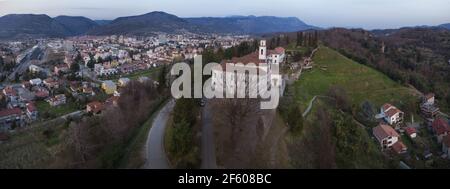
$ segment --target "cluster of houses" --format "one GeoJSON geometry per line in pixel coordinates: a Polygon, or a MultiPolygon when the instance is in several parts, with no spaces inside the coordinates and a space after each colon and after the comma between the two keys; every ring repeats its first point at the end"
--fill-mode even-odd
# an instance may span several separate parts
{"type": "MultiPolygon", "coordinates": [[[[403,154],[407,152],[407,146],[401,141],[401,134],[406,134],[406,136],[413,140],[418,136],[418,129],[421,124],[408,123],[410,124],[403,124],[405,114],[396,107],[387,103],[380,108],[380,114],[376,117],[382,119],[378,126],[372,129],[373,136],[376,138],[380,146],[383,151],[392,151],[398,154],[403,154]]],[[[435,103],[435,99],[434,94],[428,94],[423,96],[420,106],[421,115],[425,120],[425,125],[435,138],[437,143],[442,146],[442,153],[441,157],[446,158],[450,158],[450,131],[449,120],[441,116],[440,115],[439,109],[435,103]]],[[[431,152],[424,152],[425,158],[431,157],[431,152]]]]}
{"type": "Polygon", "coordinates": [[[383,120],[380,124],[372,129],[373,134],[379,143],[380,146],[383,151],[391,150],[398,154],[402,154],[407,152],[407,146],[401,141],[399,133],[394,128],[398,126],[403,120],[404,116],[404,112],[401,111],[396,107],[386,102],[380,109],[380,114],[383,120]]]}
{"type": "Polygon", "coordinates": [[[101,37],[85,36],[71,39],[74,45],[79,52],[86,66],[93,61],[97,63],[94,67],[94,71],[97,76],[105,76],[114,75],[120,73],[130,73],[141,70],[145,70],[156,66],[160,63],[171,62],[174,58],[181,57],[185,59],[191,59],[198,55],[202,54],[204,48],[211,46],[224,48],[228,48],[239,44],[244,41],[249,41],[248,36],[219,36],[190,34],[182,35],[164,35],[162,34],[154,37],[139,38],[119,36],[113,35],[114,36],[101,37]],[[102,59],[102,63],[97,61],[102,59]]]}
{"type": "Polygon", "coordinates": [[[66,103],[66,96],[63,94],[57,94],[53,95],[54,91],[62,85],[62,81],[57,78],[50,77],[44,80],[38,78],[23,82],[20,84],[14,84],[6,86],[2,89],[1,93],[1,97],[6,103],[6,109],[0,110],[0,125],[2,126],[1,130],[10,129],[12,125],[21,126],[25,124],[33,121],[38,118],[38,111],[35,105],[35,101],[41,101],[43,100],[49,103],[52,107],[61,105],[66,103]]]}

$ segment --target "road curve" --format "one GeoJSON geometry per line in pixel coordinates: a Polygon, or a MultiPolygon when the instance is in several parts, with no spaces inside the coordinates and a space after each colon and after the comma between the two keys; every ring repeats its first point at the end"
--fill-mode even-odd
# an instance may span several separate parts
{"type": "Polygon", "coordinates": [[[147,138],[146,148],[146,162],[143,168],[146,169],[169,169],[171,168],[168,161],[165,150],[164,145],[164,136],[165,130],[169,116],[173,109],[175,104],[175,100],[170,100],[158,113],[153,122],[149,134],[147,138]]]}

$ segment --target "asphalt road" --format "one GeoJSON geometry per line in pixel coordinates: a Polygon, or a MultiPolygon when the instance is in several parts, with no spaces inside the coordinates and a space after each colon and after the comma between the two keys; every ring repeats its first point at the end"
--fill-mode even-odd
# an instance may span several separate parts
{"type": "Polygon", "coordinates": [[[145,164],[143,168],[146,169],[169,169],[171,168],[168,161],[164,147],[164,135],[166,126],[169,116],[173,109],[175,104],[175,100],[170,100],[158,113],[154,120],[147,139],[146,148],[147,154],[146,152],[147,159],[145,164]]]}
{"type": "Polygon", "coordinates": [[[214,129],[212,124],[212,120],[210,112],[210,107],[209,103],[204,104],[206,105],[202,109],[202,131],[201,152],[201,156],[202,160],[201,167],[203,169],[217,169],[216,159],[215,148],[214,133],[214,129]]]}

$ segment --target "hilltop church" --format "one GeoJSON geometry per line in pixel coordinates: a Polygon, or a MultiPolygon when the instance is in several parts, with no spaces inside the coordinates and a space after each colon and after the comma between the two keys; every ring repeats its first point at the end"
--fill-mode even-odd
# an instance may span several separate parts
{"type": "MultiPolygon", "coordinates": [[[[277,87],[281,88],[282,84],[282,79],[279,73],[279,65],[284,63],[286,55],[285,54],[285,49],[281,47],[278,47],[273,50],[267,50],[266,40],[261,40],[258,51],[252,53],[242,57],[235,57],[230,60],[226,60],[222,62],[220,67],[216,67],[212,69],[212,88],[215,90],[222,88],[229,92],[236,90],[235,86],[229,85],[225,87],[226,72],[235,71],[226,69],[226,65],[232,64],[238,68],[243,65],[247,68],[256,68],[257,73],[249,73],[250,75],[257,76],[267,76],[268,86],[270,88],[277,87]]],[[[238,77],[236,73],[231,79],[232,82],[236,82],[238,77]]],[[[236,84],[237,86],[241,85],[245,85],[245,82],[238,81],[236,84]]],[[[256,86],[249,86],[249,88],[256,89],[256,86]]]]}

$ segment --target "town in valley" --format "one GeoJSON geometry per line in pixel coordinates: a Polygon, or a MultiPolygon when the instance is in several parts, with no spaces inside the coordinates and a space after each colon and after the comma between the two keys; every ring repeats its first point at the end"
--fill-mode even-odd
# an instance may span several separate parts
{"type": "MultiPolygon", "coordinates": [[[[395,29],[373,29],[372,25],[361,25],[363,29],[322,24],[318,26],[307,24],[295,17],[259,16],[181,17],[161,11],[154,11],[140,15],[121,17],[109,20],[96,20],[79,16],[49,16],[45,14],[0,14],[0,169],[142,169],[398,169],[450,169],[450,24],[419,26],[404,25],[395,29]],[[239,86],[239,76],[234,76],[235,70],[227,70],[230,64],[239,67],[257,67],[256,72],[244,72],[244,92],[260,89],[255,86],[245,86],[252,76],[267,76],[268,89],[279,91],[278,106],[272,109],[259,108],[265,98],[205,98],[174,97],[172,85],[185,74],[194,79],[184,79],[181,89],[189,90],[196,78],[201,77],[201,87],[210,80],[212,88],[231,82],[239,86]],[[191,68],[204,68],[210,63],[220,64],[209,73],[177,73],[174,68],[180,62],[191,68]],[[232,78],[225,79],[231,72],[232,78]]],[[[208,185],[215,181],[212,176],[195,177],[185,174],[179,183],[201,182],[208,185]]],[[[225,86],[225,91],[240,90],[233,86],[225,86]]]]}

